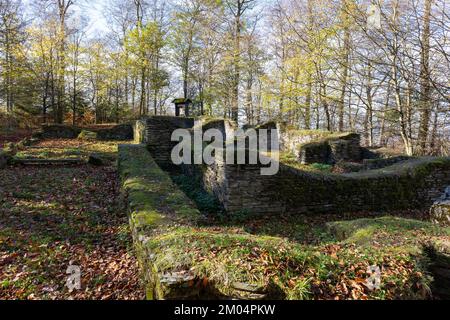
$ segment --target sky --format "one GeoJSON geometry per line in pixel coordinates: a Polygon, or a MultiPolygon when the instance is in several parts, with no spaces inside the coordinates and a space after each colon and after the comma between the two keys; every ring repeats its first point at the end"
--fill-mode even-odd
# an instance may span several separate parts
{"type": "MultiPolygon", "coordinates": [[[[103,33],[108,31],[108,25],[107,21],[104,16],[104,8],[106,8],[110,0],[76,0],[76,4],[74,5],[73,10],[84,16],[89,17],[89,27],[86,34],[90,37],[96,37],[99,33],[103,33]]],[[[23,0],[23,2],[29,11],[31,11],[31,5],[35,0],[23,0]]],[[[273,0],[258,0],[258,4],[267,5],[273,2],[273,0]]],[[[178,0],[171,0],[172,3],[178,0]]],[[[31,13],[29,12],[30,16],[32,17],[31,13]]]]}
{"type": "Polygon", "coordinates": [[[104,32],[108,30],[107,22],[103,14],[104,9],[108,1],[106,0],[85,0],[81,5],[77,5],[77,8],[74,10],[79,10],[85,13],[85,16],[89,17],[90,21],[89,28],[87,32],[89,36],[94,36],[100,32],[104,32]]]}
{"type": "MultiPolygon", "coordinates": [[[[109,0],[82,0],[77,2],[77,4],[73,8],[76,14],[82,14],[90,19],[89,23],[89,27],[87,32],[89,36],[94,36],[99,33],[104,32],[108,30],[107,22],[103,14],[104,8],[107,4],[109,0]]],[[[31,4],[36,0],[24,0],[23,2],[30,16],[32,19],[32,15],[31,11],[32,9],[31,4]]]]}

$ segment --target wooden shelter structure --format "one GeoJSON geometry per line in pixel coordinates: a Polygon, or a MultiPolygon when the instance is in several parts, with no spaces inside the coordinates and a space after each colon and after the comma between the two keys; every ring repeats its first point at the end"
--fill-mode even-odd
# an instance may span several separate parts
{"type": "Polygon", "coordinates": [[[192,104],[192,100],[188,99],[181,98],[177,99],[176,99],[171,102],[175,104],[175,115],[178,117],[182,116],[187,117],[191,116],[190,115],[190,108],[192,104]]]}

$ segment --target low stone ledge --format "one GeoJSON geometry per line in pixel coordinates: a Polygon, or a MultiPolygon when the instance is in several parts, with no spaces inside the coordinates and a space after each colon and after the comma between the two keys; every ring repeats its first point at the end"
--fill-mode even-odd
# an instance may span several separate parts
{"type": "Polygon", "coordinates": [[[252,235],[223,234],[211,229],[201,226],[202,215],[189,198],[173,183],[168,174],[159,167],[144,145],[119,145],[119,173],[122,184],[122,192],[129,217],[136,253],[140,266],[145,287],[147,298],[153,300],[192,299],[263,299],[271,297],[283,297],[278,288],[252,283],[251,279],[237,279],[239,272],[233,275],[225,273],[218,277],[217,269],[231,268],[232,261],[221,261],[226,265],[220,265],[216,262],[195,258],[198,249],[209,251],[221,244],[228,244],[230,250],[238,250],[238,243],[248,242],[251,248],[257,246],[258,242],[252,235]]]}
{"type": "Polygon", "coordinates": [[[138,257],[148,299],[156,300],[186,298],[185,284],[193,280],[192,276],[187,277],[179,271],[172,273],[160,273],[154,263],[155,254],[148,250],[147,244],[155,235],[167,232],[173,227],[180,224],[187,225],[191,224],[200,216],[200,212],[195,208],[190,199],[175,186],[168,175],[159,168],[144,145],[119,145],[119,173],[122,184],[122,190],[130,220],[131,227],[134,240],[136,253],[138,257]]]}
{"type": "Polygon", "coordinates": [[[86,133],[90,133],[90,137],[88,138],[101,140],[105,141],[110,140],[124,141],[129,140],[133,140],[133,124],[122,124],[109,127],[101,128],[89,128],[87,129],[74,126],[53,124],[51,125],[43,125],[40,132],[33,137],[43,139],[75,139],[81,137],[82,138],[86,136],[86,133]]]}
{"type": "Polygon", "coordinates": [[[264,209],[270,207],[273,213],[309,213],[350,212],[365,211],[378,212],[382,210],[400,210],[416,208],[430,208],[436,198],[440,197],[443,191],[450,183],[450,158],[422,158],[408,161],[383,169],[346,174],[327,174],[304,171],[281,164],[279,173],[271,177],[265,177],[260,175],[258,170],[239,170],[231,165],[223,168],[227,188],[215,192],[224,204],[228,212],[232,211],[236,208],[245,209],[254,214],[267,213],[264,209]],[[251,188],[244,186],[246,181],[251,183],[251,188]]]}

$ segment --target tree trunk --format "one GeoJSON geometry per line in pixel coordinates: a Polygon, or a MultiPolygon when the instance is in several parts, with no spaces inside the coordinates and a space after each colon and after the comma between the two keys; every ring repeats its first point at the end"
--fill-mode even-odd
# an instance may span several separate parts
{"type": "MultiPolygon", "coordinates": [[[[342,133],[345,129],[344,123],[345,103],[345,99],[347,91],[348,79],[349,70],[350,54],[350,42],[351,38],[350,29],[348,25],[344,25],[344,43],[342,64],[341,93],[340,98],[338,102],[338,115],[339,121],[338,130],[342,133]]],[[[348,16],[346,1],[344,1],[344,24],[349,23],[346,21],[348,16]]]]}
{"type": "Polygon", "coordinates": [[[232,90],[233,90],[231,110],[231,116],[232,120],[238,122],[239,118],[239,94],[240,72],[240,65],[241,35],[241,31],[242,27],[241,23],[243,4],[241,0],[237,0],[237,8],[235,18],[235,23],[234,46],[234,73],[233,86],[232,90]]]}
{"type": "Polygon", "coordinates": [[[421,154],[427,154],[427,144],[428,140],[431,110],[431,95],[432,87],[430,79],[430,29],[430,23],[432,0],[425,0],[425,5],[423,23],[422,45],[421,62],[421,97],[420,101],[421,115],[419,135],[419,150],[421,154]]]}

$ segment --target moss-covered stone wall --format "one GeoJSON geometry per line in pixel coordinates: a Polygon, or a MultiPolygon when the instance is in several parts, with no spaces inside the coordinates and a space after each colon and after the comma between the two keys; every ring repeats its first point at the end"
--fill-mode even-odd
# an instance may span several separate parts
{"type": "Polygon", "coordinates": [[[146,144],[154,159],[159,165],[164,167],[172,165],[171,156],[172,149],[177,145],[177,142],[172,142],[171,139],[173,132],[177,129],[190,129],[194,127],[195,121],[193,118],[174,117],[166,116],[151,116],[138,120],[134,126],[135,136],[135,142],[146,144]]]}
{"type": "Polygon", "coordinates": [[[160,272],[154,262],[155,256],[147,244],[155,237],[174,232],[177,226],[182,225],[186,227],[193,225],[200,216],[200,212],[186,195],[178,189],[167,174],[159,168],[144,145],[120,145],[119,150],[119,173],[122,185],[122,191],[130,221],[136,252],[140,265],[148,299],[179,299],[188,297],[196,292],[192,287],[193,277],[188,270],[176,270],[172,273],[160,272]]]}
{"type": "Polygon", "coordinates": [[[226,166],[223,175],[227,182],[227,187],[224,205],[227,210],[232,211],[245,210],[253,214],[280,213],[332,213],[366,211],[377,211],[397,209],[424,208],[431,206],[434,200],[439,197],[450,183],[450,158],[425,158],[409,161],[380,170],[341,175],[324,174],[307,172],[281,164],[279,173],[274,176],[262,176],[258,166],[226,166]]]}
{"type": "Polygon", "coordinates": [[[276,246],[284,242],[281,240],[267,241],[267,237],[218,232],[216,228],[209,228],[202,226],[203,217],[190,199],[173,183],[168,174],[161,169],[154,160],[145,145],[120,145],[119,150],[119,172],[122,188],[122,195],[130,221],[135,251],[139,262],[147,298],[151,300],[218,299],[264,299],[274,294],[279,294],[278,299],[284,295],[277,290],[272,294],[272,287],[265,288],[265,283],[255,282],[251,274],[240,267],[235,266],[232,259],[225,259],[221,256],[212,260],[197,258],[196,254],[205,255],[215,251],[219,245],[223,253],[227,252],[227,257],[241,256],[242,244],[251,248],[260,245],[267,247],[276,246]]]}
{"type": "Polygon", "coordinates": [[[184,166],[186,172],[202,176],[205,189],[211,192],[221,201],[228,212],[246,212],[250,214],[317,213],[334,213],[368,211],[376,212],[385,210],[427,208],[431,206],[436,198],[439,198],[450,183],[450,158],[423,158],[400,163],[384,169],[340,175],[306,172],[280,163],[280,172],[273,176],[261,176],[260,165],[227,165],[219,159],[212,166],[184,166]]]}
{"type": "MultiPolygon", "coordinates": [[[[122,124],[109,127],[101,128],[89,128],[88,131],[95,132],[97,135],[96,139],[103,140],[114,140],[118,141],[133,140],[133,126],[130,124],[122,124]]],[[[84,129],[76,126],[60,125],[54,124],[56,125],[42,125],[41,132],[37,134],[38,138],[49,139],[76,139],[84,129]]]]}
{"type": "MultiPolygon", "coordinates": [[[[279,174],[272,176],[261,176],[261,165],[227,165],[223,158],[216,157],[215,163],[211,165],[186,165],[182,168],[189,174],[201,175],[205,189],[215,195],[229,212],[245,212],[257,214],[308,213],[322,213],[364,211],[376,211],[425,207],[431,206],[433,200],[439,197],[450,183],[450,158],[430,158],[412,159],[381,169],[342,175],[311,173],[281,163],[279,174]]],[[[171,152],[176,143],[170,141],[173,130],[180,128],[192,129],[197,124],[193,119],[169,117],[151,117],[142,121],[141,127],[143,140],[147,145],[155,161],[161,166],[170,166],[172,162],[170,158],[171,152]]],[[[341,136],[327,135],[324,139],[327,149],[333,150],[331,154],[348,154],[344,158],[353,157],[347,153],[354,153],[355,158],[360,152],[359,135],[347,134],[341,136]],[[344,153],[342,150],[341,141],[347,142],[344,153]]],[[[202,121],[203,130],[214,128],[224,132],[225,139],[236,127],[224,120],[214,120],[202,121]]]]}

